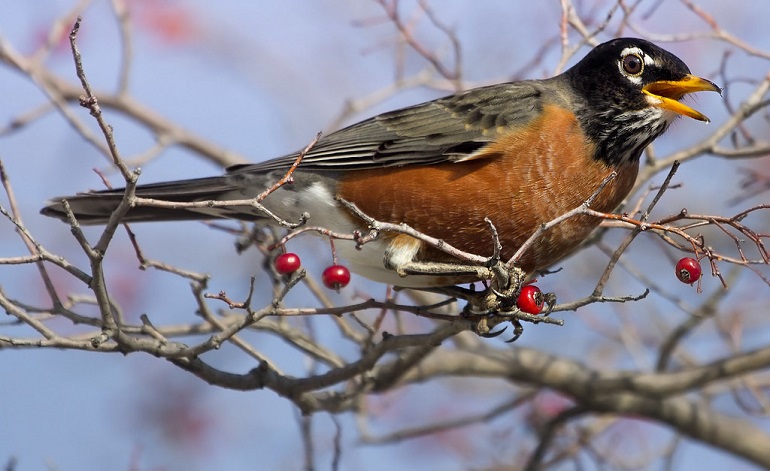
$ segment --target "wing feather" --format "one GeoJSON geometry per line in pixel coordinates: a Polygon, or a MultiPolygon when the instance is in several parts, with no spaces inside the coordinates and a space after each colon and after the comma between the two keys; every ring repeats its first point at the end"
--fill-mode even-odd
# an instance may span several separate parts
{"type": "MultiPolygon", "coordinates": [[[[479,151],[501,133],[517,126],[524,126],[535,117],[544,104],[544,88],[537,81],[523,81],[482,87],[417,105],[385,113],[347,127],[323,137],[303,159],[300,168],[315,171],[355,170],[410,165],[429,165],[467,160],[474,155],[485,155],[479,151]]],[[[289,168],[298,157],[298,152],[260,163],[238,165],[228,168],[228,174],[261,173],[289,168]]]]}

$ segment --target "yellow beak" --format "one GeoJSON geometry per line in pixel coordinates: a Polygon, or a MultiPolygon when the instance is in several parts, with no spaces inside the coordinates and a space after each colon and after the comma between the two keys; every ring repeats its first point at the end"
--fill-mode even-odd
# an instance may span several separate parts
{"type": "Polygon", "coordinates": [[[680,80],[674,81],[659,81],[651,83],[643,87],[642,92],[646,94],[650,103],[654,106],[675,112],[676,113],[706,122],[710,121],[706,116],[699,112],[678,101],[686,94],[703,91],[714,91],[721,94],[721,89],[715,84],[708,80],[688,74],[680,80]]]}

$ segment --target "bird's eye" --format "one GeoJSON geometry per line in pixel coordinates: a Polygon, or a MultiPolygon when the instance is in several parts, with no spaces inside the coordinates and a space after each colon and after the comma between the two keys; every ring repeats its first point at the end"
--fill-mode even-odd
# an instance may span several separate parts
{"type": "Polygon", "coordinates": [[[637,76],[641,74],[643,70],[644,62],[640,56],[636,54],[628,54],[622,58],[622,66],[624,71],[628,74],[633,76],[637,76]]]}

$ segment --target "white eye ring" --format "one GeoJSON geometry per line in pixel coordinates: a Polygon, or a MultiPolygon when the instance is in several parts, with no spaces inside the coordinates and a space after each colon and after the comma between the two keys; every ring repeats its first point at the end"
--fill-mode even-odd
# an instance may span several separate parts
{"type": "Polygon", "coordinates": [[[640,76],[643,72],[645,63],[643,58],[638,54],[630,53],[623,56],[620,62],[622,71],[629,76],[636,77],[640,76]]]}

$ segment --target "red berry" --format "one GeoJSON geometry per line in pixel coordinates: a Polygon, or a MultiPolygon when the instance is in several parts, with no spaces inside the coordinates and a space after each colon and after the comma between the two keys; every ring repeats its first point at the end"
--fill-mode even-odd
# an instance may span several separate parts
{"type": "Polygon", "coordinates": [[[345,266],[339,265],[332,265],[324,270],[322,274],[322,282],[327,288],[337,290],[346,286],[349,282],[351,278],[351,275],[349,271],[345,266]]]}
{"type": "Polygon", "coordinates": [[[293,273],[299,269],[301,265],[300,259],[298,255],[293,253],[284,253],[275,258],[274,266],[277,272],[285,275],[293,273]]]}
{"type": "Polygon", "coordinates": [[[700,278],[702,270],[698,261],[689,257],[685,257],[678,261],[675,269],[677,278],[682,282],[688,284],[692,284],[700,278]]]}
{"type": "Polygon", "coordinates": [[[534,314],[540,314],[544,305],[544,297],[541,291],[537,286],[531,285],[525,285],[521,290],[516,303],[518,308],[525,313],[534,314]]]}

